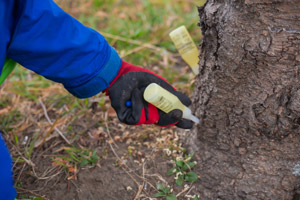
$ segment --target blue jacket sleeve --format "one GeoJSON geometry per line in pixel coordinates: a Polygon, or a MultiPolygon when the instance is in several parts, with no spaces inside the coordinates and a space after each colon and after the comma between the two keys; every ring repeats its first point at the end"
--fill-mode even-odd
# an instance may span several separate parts
{"type": "Polygon", "coordinates": [[[0,130],[0,158],[1,162],[0,167],[0,199],[7,200],[13,200],[16,196],[16,189],[14,188],[12,167],[12,160],[9,153],[8,149],[5,144],[4,140],[2,139],[2,135],[0,130]]]}
{"type": "Polygon", "coordinates": [[[7,56],[18,62],[27,68],[47,78],[56,82],[62,83],[67,90],[76,97],[83,98],[90,97],[100,92],[109,86],[109,84],[117,74],[122,62],[116,51],[109,45],[102,35],[95,31],[83,25],[61,9],[51,0],[10,0],[14,5],[14,14],[11,22],[14,24],[11,30],[11,38],[8,44],[7,52],[7,56]]]}

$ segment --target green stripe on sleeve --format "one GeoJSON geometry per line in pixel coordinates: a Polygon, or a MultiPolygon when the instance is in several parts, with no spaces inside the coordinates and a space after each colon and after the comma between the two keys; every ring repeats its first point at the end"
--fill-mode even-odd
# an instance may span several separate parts
{"type": "Polygon", "coordinates": [[[2,70],[2,72],[0,78],[0,86],[8,76],[13,70],[15,67],[17,63],[13,60],[9,58],[6,58],[5,61],[4,66],[2,70]]]}

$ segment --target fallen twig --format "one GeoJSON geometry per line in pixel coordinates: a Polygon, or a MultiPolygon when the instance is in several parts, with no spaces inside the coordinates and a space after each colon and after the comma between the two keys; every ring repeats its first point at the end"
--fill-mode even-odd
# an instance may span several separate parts
{"type": "Polygon", "coordinates": [[[184,195],[188,195],[192,190],[193,188],[194,190],[194,186],[193,186],[191,187],[190,187],[189,191],[184,195]]]}
{"type": "Polygon", "coordinates": [[[143,43],[143,42],[131,39],[122,37],[117,35],[109,34],[111,33],[100,32],[104,37],[113,39],[125,42],[132,44],[133,44],[146,47],[147,48],[152,49],[156,51],[158,51],[162,50],[162,49],[152,44],[148,43],[143,43]]]}
{"type": "Polygon", "coordinates": [[[36,166],[30,159],[26,159],[25,156],[24,157],[20,151],[19,151],[17,147],[13,145],[13,147],[24,161],[30,166],[33,168],[36,166]]]}
{"type": "MultiPolygon", "coordinates": [[[[112,151],[117,158],[121,163],[129,168],[121,159],[115,151],[113,147],[110,142],[107,142],[109,145],[112,151]]],[[[138,181],[125,169],[124,168],[123,166],[122,168],[130,177],[138,186],[139,188],[140,185],[138,181]]]]}
{"type": "Polygon", "coordinates": [[[133,53],[135,53],[147,47],[147,44],[143,44],[143,45],[136,47],[130,50],[125,53],[122,54],[122,52],[120,56],[123,58],[133,53]]]}
{"type": "Polygon", "coordinates": [[[139,189],[134,199],[135,200],[137,200],[139,197],[144,187],[145,183],[145,161],[143,164],[142,170],[143,184],[139,186],[139,189]]]}
{"type": "Polygon", "coordinates": [[[176,197],[178,197],[183,194],[183,193],[187,191],[189,192],[187,194],[193,189],[193,187],[185,187],[180,193],[177,194],[176,197]],[[188,191],[189,190],[189,191],[188,191]]]}
{"type": "Polygon", "coordinates": [[[105,120],[104,121],[107,131],[108,134],[112,142],[115,146],[117,148],[119,148],[117,144],[115,142],[110,133],[110,132],[107,122],[108,113],[106,113],[105,116],[105,120]]]}
{"type": "MultiPolygon", "coordinates": [[[[52,121],[51,120],[48,115],[47,110],[41,99],[39,100],[44,112],[44,114],[46,118],[51,125],[53,125],[52,121]]],[[[71,144],[71,143],[63,134],[58,128],[54,126],[54,130],[57,131],[60,136],[69,144],[71,144]]]]}
{"type": "Polygon", "coordinates": [[[160,180],[165,184],[167,185],[169,183],[164,179],[163,178],[161,175],[157,174],[145,174],[146,176],[155,177],[156,177],[160,180]]]}
{"type": "Polygon", "coordinates": [[[52,175],[48,176],[45,176],[51,173],[54,169],[56,169],[55,167],[49,170],[48,171],[46,175],[45,173],[41,176],[43,177],[39,177],[36,173],[34,167],[33,169],[33,173],[38,180],[46,180],[51,179],[60,174],[61,172],[61,170],[60,170],[56,173],[52,175]]]}
{"type": "Polygon", "coordinates": [[[35,196],[40,197],[44,200],[49,200],[49,199],[42,195],[40,195],[32,191],[22,188],[18,187],[17,189],[19,190],[23,190],[22,191],[30,193],[35,196]]]}
{"type": "Polygon", "coordinates": [[[18,176],[16,180],[15,179],[15,183],[18,183],[21,176],[26,165],[25,163],[24,163],[18,176]]]}

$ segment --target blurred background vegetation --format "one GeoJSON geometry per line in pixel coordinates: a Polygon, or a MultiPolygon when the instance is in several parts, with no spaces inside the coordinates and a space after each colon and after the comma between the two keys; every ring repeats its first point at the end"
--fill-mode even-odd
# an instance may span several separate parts
{"type": "MultiPolygon", "coordinates": [[[[123,58],[130,62],[134,63],[138,65],[147,66],[157,64],[162,61],[162,57],[170,53],[176,53],[176,50],[168,35],[171,31],[181,25],[185,25],[188,29],[196,42],[200,42],[201,36],[199,29],[197,28],[198,18],[197,6],[204,4],[203,0],[130,0],[126,1],[118,0],[95,0],[71,1],[66,0],[59,1],[61,6],[69,13],[77,18],[84,24],[92,28],[97,30],[105,36],[109,43],[115,47],[123,58]],[[144,44],[150,44],[159,48],[152,48],[144,44]]],[[[171,60],[170,64],[173,64],[171,60]]]]}
{"type": "MultiPolygon", "coordinates": [[[[39,162],[39,156],[48,151],[52,152],[52,144],[44,145],[49,140],[56,137],[61,137],[54,131],[57,127],[72,144],[72,149],[80,149],[80,153],[76,150],[76,155],[84,155],[95,150],[101,141],[101,136],[96,140],[92,133],[102,134],[109,125],[111,132],[119,132],[123,129],[110,105],[109,100],[103,93],[89,99],[76,99],[65,90],[62,85],[50,81],[22,67],[18,66],[0,88],[0,130],[2,130],[15,162],[14,167],[16,186],[21,188],[28,177],[22,174],[27,170],[31,170],[32,163],[39,162]],[[41,146],[43,146],[43,151],[41,154],[41,146]],[[85,148],[91,149],[87,152],[85,148]]],[[[177,27],[185,25],[198,46],[201,41],[201,31],[197,25],[199,21],[197,7],[204,4],[205,0],[80,0],[55,0],[60,7],[87,26],[99,31],[127,62],[147,68],[164,77],[179,90],[190,96],[194,76],[186,63],[182,60],[168,34],[177,27]]],[[[71,157],[66,150],[51,154],[51,160],[57,160],[62,155],[71,157]]],[[[71,162],[66,159],[64,165],[71,162]]],[[[145,139],[149,137],[147,132],[145,139]]],[[[142,131],[137,134],[143,135],[142,131]]]]}

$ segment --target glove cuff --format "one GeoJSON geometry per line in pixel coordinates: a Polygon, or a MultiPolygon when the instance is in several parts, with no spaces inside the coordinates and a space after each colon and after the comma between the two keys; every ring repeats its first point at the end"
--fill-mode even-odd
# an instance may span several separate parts
{"type": "Polygon", "coordinates": [[[114,79],[110,82],[109,86],[104,90],[102,91],[107,95],[109,95],[108,89],[110,88],[119,77],[127,73],[132,72],[138,72],[136,71],[146,72],[152,74],[165,81],[166,82],[168,81],[164,78],[147,69],[137,66],[130,64],[123,60],[122,59],[122,63],[120,68],[117,74],[114,79]]]}
{"type": "Polygon", "coordinates": [[[146,114],[145,107],[143,107],[141,114],[140,121],[135,125],[146,124],[154,124],[158,122],[159,118],[159,114],[157,108],[153,105],[149,103],[148,104],[148,119],[146,118],[146,114]]]}

